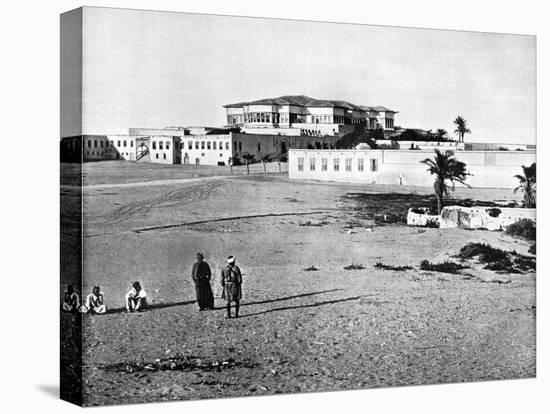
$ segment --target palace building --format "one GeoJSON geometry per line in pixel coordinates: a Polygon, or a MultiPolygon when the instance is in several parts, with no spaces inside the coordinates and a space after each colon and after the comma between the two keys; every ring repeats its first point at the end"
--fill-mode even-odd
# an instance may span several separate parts
{"type": "Polygon", "coordinates": [[[352,131],[356,125],[363,126],[368,129],[394,130],[394,115],[398,112],[381,106],[367,106],[357,105],[346,101],[317,99],[302,95],[288,95],[275,98],[269,98],[225,105],[228,127],[239,127],[245,133],[291,135],[342,136],[352,131]]]}

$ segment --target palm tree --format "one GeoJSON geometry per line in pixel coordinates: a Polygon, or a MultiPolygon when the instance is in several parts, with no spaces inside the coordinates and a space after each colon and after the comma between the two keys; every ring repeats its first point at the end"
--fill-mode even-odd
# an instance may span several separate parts
{"type": "Polygon", "coordinates": [[[519,186],[514,189],[514,193],[521,190],[523,193],[524,208],[536,208],[536,163],[534,163],[528,167],[522,166],[523,171],[523,175],[515,175],[514,177],[519,180],[519,186]]]}
{"type": "Polygon", "coordinates": [[[471,133],[471,131],[467,126],[467,122],[462,116],[458,116],[453,122],[457,127],[454,132],[458,135],[459,140],[459,144],[460,142],[464,142],[464,135],[467,133],[471,133]]]}
{"type": "Polygon", "coordinates": [[[254,155],[247,152],[248,153],[244,153],[242,156],[245,160],[246,162],[247,174],[249,174],[249,163],[251,163],[254,159],[254,155]]]}
{"type": "Polygon", "coordinates": [[[441,140],[446,140],[447,134],[448,134],[446,130],[444,129],[437,129],[436,131],[436,135],[438,139],[438,140],[443,141],[441,140]]]}
{"type": "Polygon", "coordinates": [[[437,199],[438,214],[440,214],[443,207],[443,198],[455,189],[455,182],[458,182],[469,187],[469,186],[465,181],[469,173],[466,172],[466,164],[455,159],[453,151],[448,150],[443,153],[436,149],[435,150],[435,157],[432,159],[428,158],[420,162],[429,165],[427,171],[436,176],[434,184],[434,188],[437,199]],[[450,181],[450,185],[446,183],[450,181]]]}

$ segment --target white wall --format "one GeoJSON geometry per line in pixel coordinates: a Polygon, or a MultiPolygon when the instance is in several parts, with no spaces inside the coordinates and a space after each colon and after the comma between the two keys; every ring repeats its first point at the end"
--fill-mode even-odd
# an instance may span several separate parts
{"type": "Polygon", "coordinates": [[[179,151],[179,146],[180,138],[172,136],[151,136],[149,142],[150,162],[165,164],[176,164],[181,163],[179,151]]]}
{"type": "Polygon", "coordinates": [[[218,165],[218,162],[223,162],[228,166],[228,161],[232,154],[232,142],[230,134],[223,134],[221,135],[188,135],[181,138],[181,163],[205,165],[218,165]],[[188,146],[191,145],[191,150],[188,146]]]}
{"type": "MultiPolygon", "coordinates": [[[[427,166],[420,162],[427,158],[433,158],[434,151],[386,150],[290,150],[289,155],[289,178],[294,179],[309,179],[327,181],[384,184],[396,184],[424,186],[433,186],[434,177],[427,172],[427,166]],[[328,162],[328,171],[321,171],[321,158],[326,158],[328,162]],[[304,158],[304,171],[298,171],[298,158],[304,158]],[[345,162],[347,158],[351,159],[352,166],[351,171],[345,171],[345,162]],[[316,158],[316,167],[314,172],[310,170],[310,158],[316,158]],[[372,171],[370,163],[374,158],[378,164],[378,171],[372,171]],[[335,158],[339,159],[340,166],[339,171],[334,171],[333,162],[335,158]],[[358,171],[358,159],[364,159],[364,171],[358,171]]],[[[468,172],[474,175],[468,177],[467,181],[472,187],[489,188],[515,188],[518,184],[517,180],[514,175],[522,173],[521,165],[529,165],[536,161],[536,153],[532,151],[510,152],[457,151],[455,155],[458,160],[466,163],[468,172]]]]}

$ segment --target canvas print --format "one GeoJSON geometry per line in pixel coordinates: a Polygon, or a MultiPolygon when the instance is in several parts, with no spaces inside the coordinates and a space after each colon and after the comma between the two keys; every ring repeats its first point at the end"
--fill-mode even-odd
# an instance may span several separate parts
{"type": "Polygon", "coordinates": [[[535,36],[133,10],[85,7],[61,14],[61,124],[60,128],[61,274],[59,288],[62,399],[87,406],[266,395],[525,378],[536,376],[536,109],[535,36]]]}

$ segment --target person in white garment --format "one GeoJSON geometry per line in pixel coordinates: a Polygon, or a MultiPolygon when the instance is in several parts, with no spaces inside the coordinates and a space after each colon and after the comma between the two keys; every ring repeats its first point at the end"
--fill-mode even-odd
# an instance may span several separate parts
{"type": "Polygon", "coordinates": [[[83,313],[98,314],[102,314],[106,313],[106,306],[104,303],[104,299],[103,295],[100,291],[100,286],[95,286],[90,294],[87,296],[85,304],[83,307],[83,313]]]}
{"type": "Polygon", "coordinates": [[[65,293],[64,292],[64,297],[62,305],[62,311],[67,312],[73,313],[77,312],[80,307],[80,299],[78,293],[74,291],[73,285],[69,284],[65,293]]]}
{"type": "Polygon", "coordinates": [[[145,291],[137,281],[133,283],[132,288],[125,296],[126,304],[126,308],[128,312],[134,312],[143,310],[147,306],[146,295],[145,291]]]}

